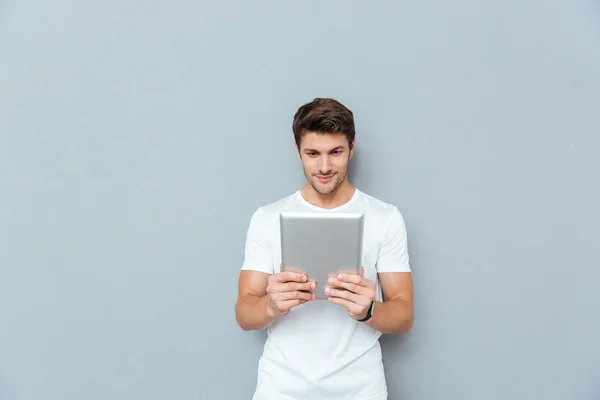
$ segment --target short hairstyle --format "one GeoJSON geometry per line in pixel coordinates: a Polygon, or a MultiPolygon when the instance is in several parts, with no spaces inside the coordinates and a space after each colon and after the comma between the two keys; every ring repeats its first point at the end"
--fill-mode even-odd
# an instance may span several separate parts
{"type": "Polygon", "coordinates": [[[309,132],[320,133],[341,133],[345,135],[351,148],[355,137],[355,125],[352,111],[336,100],[331,98],[316,98],[311,102],[303,105],[299,108],[294,116],[292,128],[297,146],[300,147],[301,140],[304,135],[309,132]]]}

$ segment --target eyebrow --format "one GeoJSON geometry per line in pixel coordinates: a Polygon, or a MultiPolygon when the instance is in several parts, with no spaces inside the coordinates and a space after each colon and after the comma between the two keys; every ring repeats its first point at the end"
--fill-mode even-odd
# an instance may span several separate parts
{"type": "MultiPolygon", "coordinates": [[[[344,148],[344,146],[340,145],[330,150],[330,152],[333,151],[339,150],[343,150],[344,148]]],[[[319,152],[318,150],[309,148],[307,148],[303,151],[308,152],[319,152]]]]}

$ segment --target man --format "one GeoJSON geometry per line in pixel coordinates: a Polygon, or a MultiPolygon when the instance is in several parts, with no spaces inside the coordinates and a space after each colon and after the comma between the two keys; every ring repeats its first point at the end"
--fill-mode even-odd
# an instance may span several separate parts
{"type": "Polygon", "coordinates": [[[258,378],[253,400],[323,400],[332,399],[375,400],[388,399],[379,338],[382,333],[401,334],[409,331],[413,323],[413,285],[407,249],[406,230],[402,216],[397,208],[358,190],[348,181],[347,168],[355,147],[355,130],[352,112],[336,100],[318,98],[299,108],[293,119],[293,128],[298,156],[308,182],[303,188],[275,202],[258,208],[252,216],[246,237],[245,256],[239,278],[239,292],[235,310],[237,323],[245,330],[267,330],[268,336],[258,368],[258,378]],[[327,287],[316,287],[304,274],[282,271],[278,220],[280,211],[359,212],[365,214],[362,275],[351,274],[330,278],[327,287]],[[316,300],[315,293],[320,290],[327,294],[328,300],[316,300]]]}

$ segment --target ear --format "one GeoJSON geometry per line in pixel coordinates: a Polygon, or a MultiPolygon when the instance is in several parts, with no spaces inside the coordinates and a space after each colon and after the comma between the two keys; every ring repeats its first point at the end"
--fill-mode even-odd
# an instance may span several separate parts
{"type": "Polygon", "coordinates": [[[294,139],[294,146],[296,150],[297,157],[299,161],[303,161],[301,159],[300,150],[297,144],[294,139]]]}
{"type": "Polygon", "coordinates": [[[350,149],[349,159],[351,159],[353,156],[355,147],[356,139],[354,139],[351,144],[350,149]]]}

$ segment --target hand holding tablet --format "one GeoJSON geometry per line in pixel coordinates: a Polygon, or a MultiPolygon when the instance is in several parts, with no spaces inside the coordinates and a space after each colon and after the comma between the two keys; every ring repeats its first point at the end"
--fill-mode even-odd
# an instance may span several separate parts
{"type": "Polygon", "coordinates": [[[376,286],[375,282],[364,277],[364,269],[361,268],[361,275],[347,274],[340,274],[336,277],[330,277],[328,281],[330,287],[326,288],[325,292],[329,297],[329,302],[343,306],[348,310],[350,317],[357,320],[363,320],[367,317],[375,299],[375,292],[376,286]]]}
{"type": "Polygon", "coordinates": [[[267,315],[274,317],[287,314],[293,307],[315,299],[315,295],[311,291],[315,289],[315,282],[308,281],[306,274],[290,271],[281,271],[280,273],[269,275],[268,284],[266,289],[267,295],[267,315]]]}
{"type": "Polygon", "coordinates": [[[282,255],[282,271],[306,276],[306,282],[315,282],[316,287],[312,290],[316,299],[329,299],[325,290],[329,284],[327,279],[343,274],[361,276],[361,271],[364,219],[364,215],[360,213],[329,213],[325,212],[305,213],[295,213],[289,212],[280,214],[281,247],[282,255]]]}

